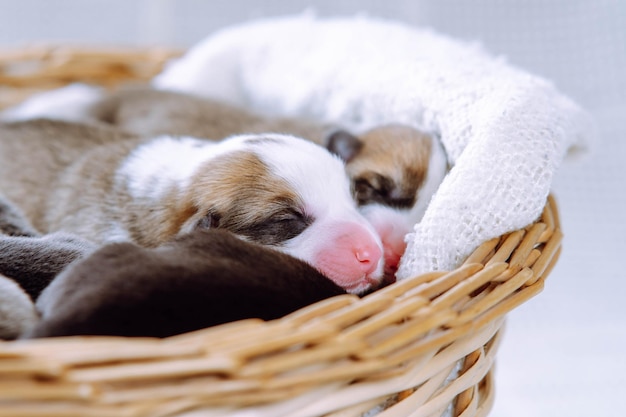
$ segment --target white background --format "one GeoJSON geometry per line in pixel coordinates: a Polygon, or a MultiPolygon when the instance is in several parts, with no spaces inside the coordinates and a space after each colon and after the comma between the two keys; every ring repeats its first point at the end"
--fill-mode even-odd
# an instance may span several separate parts
{"type": "Polygon", "coordinates": [[[360,12],[429,27],[459,38],[479,41],[494,54],[506,56],[510,62],[553,80],[557,87],[576,100],[594,115],[597,126],[597,136],[591,147],[591,153],[580,161],[564,165],[558,174],[553,189],[559,201],[565,238],[561,260],[547,282],[545,292],[510,314],[506,334],[499,353],[496,380],[496,402],[491,417],[535,416],[577,416],[624,415],[622,397],[626,392],[626,276],[623,265],[626,252],[626,63],[626,0],[429,0],[343,1],[237,0],[215,1],[189,0],[19,0],[0,0],[0,48],[24,45],[28,43],[71,42],[99,44],[190,46],[218,28],[260,17],[297,13],[311,6],[321,15],[351,15],[360,12]]]}

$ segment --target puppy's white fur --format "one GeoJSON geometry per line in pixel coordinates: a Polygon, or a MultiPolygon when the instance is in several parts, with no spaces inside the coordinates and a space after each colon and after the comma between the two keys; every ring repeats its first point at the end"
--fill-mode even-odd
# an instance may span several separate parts
{"type": "Polygon", "coordinates": [[[153,200],[162,198],[164,193],[171,187],[185,188],[189,186],[190,179],[195,171],[206,161],[228,151],[236,149],[235,141],[228,141],[223,143],[234,146],[217,147],[215,143],[204,141],[189,137],[177,138],[163,135],[156,138],[147,143],[138,146],[125,160],[116,173],[117,183],[124,182],[128,185],[128,190],[134,198],[147,198],[153,200]],[[162,174],[167,171],[167,175],[162,174]]]}

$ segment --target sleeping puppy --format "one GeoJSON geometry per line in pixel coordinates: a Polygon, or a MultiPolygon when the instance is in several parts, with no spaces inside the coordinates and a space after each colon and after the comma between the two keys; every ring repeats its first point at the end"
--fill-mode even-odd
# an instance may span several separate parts
{"type": "Polygon", "coordinates": [[[395,276],[400,259],[406,248],[405,237],[422,218],[430,201],[446,174],[448,169],[446,156],[439,142],[431,137],[409,126],[397,124],[390,124],[368,130],[358,137],[342,130],[333,133],[328,137],[327,148],[345,161],[348,175],[351,179],[354,196],[361,212],[374,227],[383,242],[385,262],[385,277],[395,276]]]}
{"type": "Polygon", "coordinates": [[[156,90],[145,88],[136,88],[118,91],[93,102],[89,109],[84,111],[92,119],[145,135],[164,134],[188,135],[211,139],[218,139],[232,134],[245,133],[275,132],[295,134],[326,147],[345,161],[355,197],[363,214],[371,221],[381,237],[385,250],[386,276],[393,276],[406,246],[404,238],[414,224],[420,221],[430,200],[447,172],[447,158],[438,140],[407,125],[393,124],[376,127],[357,136],[330,124],[315,123],[306,119],[278,117],[264,117],[225,103],[182,93],[156,90]]]}
{"type": "Polygon", "coordinates": [[[164,337],[246,318],[276,319],[307,305],[335,295],[345,294],[345,291],[307,264],[281,252],[235,238],[231,233],[221,230],[198,230],[157,248],[147,249],[131,243],[118,243],[105,246],[87,258],[72,265],[57,277],[36,302],[43,319],[24,337],[39,337],[77,335],[153,336],[164,337]]]}
{"type": "Polygon", "coordinates": [[[385,253],[385,275],[388,280],[393,280],[399,260],[405,249],[404,237],[422,217],[426,208],[448,169],[446,155],[437,139],[406,125],[393,124],[376,127],[359,135],[351,134],[335,125],[318,123],[301,118],[267,117],[252,113],[244,109],[218,101],[182,93],[158,90],[143,87],[125,89],[105,95],[101,89],[80,84],[74,84],[61,89],[35,96],[12,110],[10,117],[25,119],[39,114],[68,119],[82,119],[116,126],[141,135],[171,134],[192,136],[216,140],[233,134],[273,132],[293,134],[307,139],[326,147],[345,161],[353,190],[361,212],[371,222],[382,237],[385,253]]]}
{"type": "Polygon", "coordinates": [[[130,243],[109,244],[90,256],[96,245],[66,233],[39,235],[12,203],[0,194],[0,224],[18,236],[0,235],[0,272],[14,279],[0,275],[0,339],[15,339],[21,334],[28,334],[32,337],[84,334],[104,334],[130,336],[167,336],[240,319],[257,317],[267,320],[277,318],[322,299],[345,293],[343,289],[305,263],[282,253],[237,239],[230,233],[219,230],[199,230],[156,249],[145,249],[130,243]],[[41,323],[33,302],[36,298],[44,319],[41,323]]]}
{"type": "Polygon", "coordinates": [[[200,229],[220,228],[230,231],[243,239],[269,246],[307,262],[349,292],[360,293],[380,284],[383,276],[382,243],[372,226],[358,211],[350,193],[350,185],[341,160],[315,144],[292,136],[273,134],[235,136],[219,142],[183,137],[162,136],[147,138],[124,133],[109,127],[48,120],[34,120],[0,125],[0,191],[19,204],[28,220],[44,234],[62,230],[99,244],[129,240],[145,247],[156,247],[180,235],[200,229]]]}

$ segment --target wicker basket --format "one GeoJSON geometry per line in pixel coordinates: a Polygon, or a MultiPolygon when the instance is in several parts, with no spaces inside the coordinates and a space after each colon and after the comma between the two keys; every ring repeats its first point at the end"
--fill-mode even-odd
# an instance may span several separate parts
{"type": "Polygon", "coordinates": [[[145,82],[160,72],[166,61],[181,54],[180,50],[161,48],[97,48],[70,46],[30,46],[24,48],[0,51],[0,109],[16,104],[35,93],[59,87],[74,82],[81,82],[100,85],[111,89],[123,83],[145,82]]]}
{"type": "MultiPolygon", "coordinates": [[[[352,295],[330,298],[275,321],[246,320],[165,339],[106,337],[77,337],[0,343],[0,416],[46,417],[107,416],[233,415],[237,411],[254,410],[253,416],[323,416],[344,417],[377,414],[381,417],[450,415],[456,417],[483,416],[489,412],[494,400],[493,366],[506,314],[542,290],[544,281],[559,257],[562,236],[554,199],[550,196],[540,219],[528,227],[482,244],[458,270],[420,275],[392,285],[361,299],[352,295]]],[[[85,81],[107,86],[150,79],[176,51],[101,50],[57,48],[35,48],[15,53],[0,53],[1,105],[14,104],[29,94],[75,81],[85,81]]]]}

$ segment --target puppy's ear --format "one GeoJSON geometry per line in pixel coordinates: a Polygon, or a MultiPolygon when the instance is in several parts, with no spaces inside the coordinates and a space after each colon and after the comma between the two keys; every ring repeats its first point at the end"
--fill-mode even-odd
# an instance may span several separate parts
{"type": "Polygon", "coordinates": [[[359,153],[363,146],[363,142],[356,136],[344,130],[338,130],[331,133],[328,137],[326,145],[327,149],[332,153],[338,156],[346,162],[349,162],[359,153]]]}

